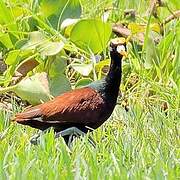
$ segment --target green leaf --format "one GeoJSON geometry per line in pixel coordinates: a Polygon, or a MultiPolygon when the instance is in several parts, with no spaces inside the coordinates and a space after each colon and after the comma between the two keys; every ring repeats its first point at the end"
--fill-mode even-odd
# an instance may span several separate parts
{"type": "Polygon", "coordinates": [[[5,62],[7,65],[11,65],[15,63],[16,63],[18,56],[20,52],[20,50],[13,50],[9,52],[7,57],[5,61],[5,62]]]}
{"type": "Polygon", "coordinates": [[[43,102],[48,101],[50,98],[50,94],[48,86],[47,77],[46,73],[37,73],[35,75],[24,79],[17,84],[15,89],[14,90],[15,93],[24,100],[27,100],[30,104],[34,105],[39,104],[43,102]]]}
{"type": "MultiPolygon", "coordinates": [[[[133,67],[135,68],[135,71],[139,72],[141,70],[141,66],[139,61],[138,58],[133,58],[131,62],[133,67]]],[[[150,66],[147,67],[151,67],[151,63],[150,66]]]]}
{"type": "Polygon", "coordinates": [[[93,83],[93,80],[89,78],[83,78],[78,81],[77,82],[75,85],[75,88],[81,88],[91,83],[92,81],[93,83]]]}
{"type": "Polygon", "coordinates": [[[146,47],[146,56],[144,65],[146,69],[150,69],[152,67],[154,63],[158,66],[159,64],[158,59],[157,52],[154,42],[151,38],[148,38],[147,43],[148,45],[146,47]]]}
{"type": "Polygon", "coordinates": [[[67,66],[67,60],[64,58],[66,55],[63,49],[58,55],[51,57],[49,57],[50,61],[50,65],[48,73],[50,76],[54,76],[64,73],[65,70],[67,66]]]}
{"type": "MultiPolygon", "coordinates": [[[[46,41],[46,39],[44,35],[43,33],[42,35],[42,33],[38,31],[33,31],[35,32],[30,32],[29,35],[29,39],[26,44],[25,43],[21,48],[22,50],[27,49],[34,49],[38,46],[42,44],[46,41]]],[[[22,42],[24,43],[24,41],[22,42]]]]}
{"type": "Polygon", "coordinates": [[[0,13],[1,11],[0,16],[0,23],[8,24],[13,22],[14,21],[13,16],[11,10],[7,8],[6,4],[1,0],[0,3],[0,13]]]}
{"type": "Polygon", "coordinates": [[[29,50],[38,48],[38,52],[39,52],[44,56],[52,56],[57,54],[63,49],[64,45],[65,44],[61,41],[62,42],[52,42],[47,39],[46,39],[45,35],[38,31],[34,31],[36,32],[31,32],[29,35],[29,39],[26,43],[26,39],[23,40],[18,42],[19,43],[15,46],[20,46],[22,45],[21,49],[24,50],[29,50]],[[22,44],[25,43],[24,45],[22,44]]]}
{"type": "Polygon", "coordinates": [[[75,24],[80,20],[78,19],[73,19],[67,18],[69,19],[65,19],[62,23],[61,26],[61,30],[65,31],[64,32],[64,35],[67,37],[69,37],[72,29],[75,24]]]}
{"type": "Polygon", "coordinates": [[[9,34],[7,33],[1,33],[0,31],[0,41],[6,48],[10,49],[14,47],[10,38],[9,34]]]}
{"type": "Polygon", "coordinates": [[[69,81],[67,77],[63,74],[61,74],[51,77],[47,78],[49,79],[49,84],[50,94],[54,96],[57,96],[67,91],[71,90],[71,86],[69,81]]]}
{"type": "Polygon", "coordinates": [[[93,68],[93,65],[91,64],[82,64],[84,63],[80,64],[78,63],[75,63],[71,64],[72,68],[76,71],[80,73],[80,74],[84,76],[88,76],[91,72],[93,68]]]}
{"type": "Polygon", "coordinates": [[[41,55],[46,56],[52,56],[57,54],[63,49],[64,45],[64,43],[62,42],[49,42],[45,43],[46,44],[40,46],[40,51],[41,55]]]}
{"type": "Polygon", "coordinates": [[[29,40],[25,38],[25,39],[18,40],[15,44],[15,48],[17,49],[21,49],[24,45],[28,43],[29,40]]]}
{"type": "Polygon", "coordinates": [[[4,86],[8,86],[11,81],[15,71],[16,67],[17,66],[12,65],[14,66],[9,66],[5,72],[4,73],[4,83],[3,81],[4,86]]]}
{"type": "Polygon", "coordinates": [[[79,18],[82,10],[81,5],[79,0],[60,0],[62,1],[56,0],[41,0],[40,3],[40,9],[44,17],[48,19],[53,28],[58,30],[60,29],[60,25],[63,21],[64,20],[68,18],[79,18]]]}
{"type": "Polygon", "coordinates": [[[26,14],[27,14],[28,11],[25,7],[21,6],[15,6],[10,10],[12,10],[13,16],[17,18],[26,14]]]}
{"type": "Polygon", "coordinates": [[[17,84],[16,85],[0,89],[0,94],[5,93],[10,91],[15,92],[18,96],[24,100],[28,101],[30,104],[35,105],[48,101],[53,96],[57,96],[67,91],[71,90],[71,86],[69,81],[65,75],[64,74],[60,74],[55,76],[48,77],[47,74],[48,73],[43,72],[42,73],[38,73],[30,77],[28,77],[24,79],[17,84]]]}
{"type": "Polygon", "coordinates": [[[175,46],[172,46],[176,34],[174,33],[176,32],[171,31],[173,32],[171,32],[164,37],[161,41],[158,46],[158,48],[161,53],[160,52],[161,62],[161,66],[163,69],[163,66],[166,66],[167,59],[169,55],[170,52],[173,51],[174,51],[175,46]]]}
{"type": "Polygon", "coordinates": [[[111,28],[110,24],[102,22],[101,20],[89,19],[85,19],[87,20],[82,20],[75,24],[71,32],[70,37],[71,41],[75,43],[76,45],[85,50],[89,51],[90,48],[93,52],[94,53],[102,52],[103,49],[105,49],[111,34],[111,28]]]}

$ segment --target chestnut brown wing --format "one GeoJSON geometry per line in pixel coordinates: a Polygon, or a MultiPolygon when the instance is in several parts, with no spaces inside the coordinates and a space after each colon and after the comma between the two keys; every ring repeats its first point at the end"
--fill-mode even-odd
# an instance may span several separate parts
{"type": "Polygon", "coordinates": [[[91,123],[96,123],[100,117],[102,110],[104,111],[104,101],[102,98],[100,94],[93,89],[89,87],[78,89],[63,94],[57,97],[53,100],[34,107],[28,109],[24,112],[17,114],[16,115],[14,120],[19,123],[24,124],[30,125],[30,121],[38,121],[42,123],[50,123],[54,124],[55,123],[59,124],[68,123],[76,123],[81,124],[81,123],[85,125],[91,123]]]}

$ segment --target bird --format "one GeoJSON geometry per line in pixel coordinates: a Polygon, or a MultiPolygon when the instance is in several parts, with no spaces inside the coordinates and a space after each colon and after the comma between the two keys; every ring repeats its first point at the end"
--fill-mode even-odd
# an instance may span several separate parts
{"type": "MultiPolygon", "coordinates": [[[[42,133],[46,132],[49,128],[53,128],[55,134],[55,138],[62,137],[64,138],[66,143],[70,143],[73,136],[84,136],[88,132],[98,128],[110,117],[115,107],[119,92],[120,88],[121,79],[122,73],[122,60],[124,56],[127,56],[126,42],[126,38],[115,38],[110,40],[109,47],[109,52],[111,60],[109,70],[106,76],[100,80],[95,81],[81,88],[72,90],[64,93],[47,102],[28,108],[23,112],[16,114],[13,120],[14,121],[20,124],[25,125],[41,130],[42,133]]],[[[36,135],[38,136],[32,138],[31,141],[32,144],[37,144],[40,134],[36,135]]]]}

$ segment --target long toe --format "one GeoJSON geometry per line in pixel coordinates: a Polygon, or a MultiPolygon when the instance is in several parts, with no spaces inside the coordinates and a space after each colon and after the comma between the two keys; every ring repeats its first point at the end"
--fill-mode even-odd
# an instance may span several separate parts
{"type": "Polygon", "coordinates": [[[30,139],[30,143],[34,145],[36,145],[40,144],[40,137],[38,136],[34,136],[30,139]]]}

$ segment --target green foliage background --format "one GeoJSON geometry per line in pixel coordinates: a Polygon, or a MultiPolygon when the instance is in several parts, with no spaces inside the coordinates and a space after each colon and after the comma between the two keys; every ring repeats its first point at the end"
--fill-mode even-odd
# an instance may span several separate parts
{"type": "Polygon", "coordinates": [[[121,87],[122,95],[111,118],[101,127],[91,134],[97,143],[97,147],[93,148],[88,142],[86,137],[77,139],[74,143],[70,152],[61,138],[54,141],[53,131],[42,137],[40,145],[34,146],[29,143],[29,139],[37,131],[31,128],[11,123],[10,119],[14,113],[22,110],[13,97],[11,101],[12,113],[0,108],[0,179],[111,179],[176,179],[180,177],[179,160],[180,156],[179,147],[180,93],[180,60],[179,56],[180,48],[180,25],[178,17],[164,24],[166,18],[174,13],[180,8],[179,0],[161,1],[152,9],[152,1],[138,0],[121,1],[99,0],[82,1],[76,0],[0,0],[0,49],[2,60],[7,66],[7,70],[0,74],[0,93],[8,93],[12,91],[25,100],[34,105],[73,88],[78,88],[100,78],[105,75],[104,68],[109,64],[108,39],[116,37],[111,31],[112,23],[120,23],[127,27],[131,33],[128,45],[128,58],[123,61],[123,77],[121,87]],[[28,71],[24,79],[16,83],[12,82],[14,76],[22,64],[33,59],[39,63],[37,67],[28,71]],[[125,16],[124,11],[128,9],[135,9],[136,15],[125,16]],[[144,41],[140,42],[137,38],[137,33],[143,33],[144,41]],[[125,111],[124,106],[130,110],[125,111]]]}

